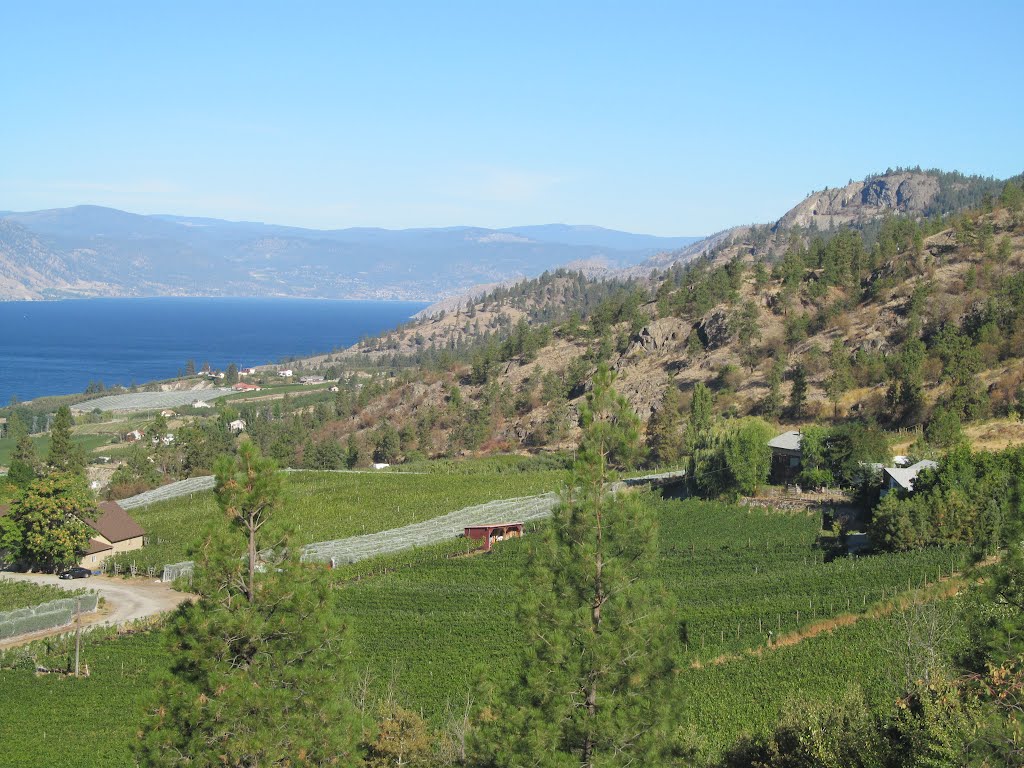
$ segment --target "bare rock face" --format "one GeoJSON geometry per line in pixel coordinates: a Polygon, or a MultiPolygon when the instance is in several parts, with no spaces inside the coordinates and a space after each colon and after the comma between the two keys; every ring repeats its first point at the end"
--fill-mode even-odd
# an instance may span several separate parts
{"type": "Polygon", "coordinates": [[[647,352],[653,352],[674,346],[679,342],[680,332],[678,321],[664,320],[656,320],[641,329],[633,341],[647,352]]]}
{"type": "Polygon", "coordinates": [[[916,172],[891,173],[863,182],[853,182],[842,188],[826,190],[812,194],[782,217],[776,225],[776,230],[784,230],[794,226],[808,227],[814,224],[821,230],[879,216],[889,211],[905,213],[922,213],[933,201],[939,190],[938,180],[933,176],[916,172]]]}
{"type": "Polygon", "coordinates": [[[714,310],[696,324],[695,329],[706,350],[713,350],[724,346],[728,343],[731,334],[728,325],[728,318],[723,310],[714,310]]]}

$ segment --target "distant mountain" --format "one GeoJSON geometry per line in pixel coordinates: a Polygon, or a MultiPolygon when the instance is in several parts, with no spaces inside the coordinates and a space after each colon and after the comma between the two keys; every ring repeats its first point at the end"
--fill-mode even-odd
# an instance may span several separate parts
{"type": "Polygon", "coordinates": [[[261,223],[168,215],[144,216],[97,206],[78,206],[73,208],[0,214],[0,299],[88,296],[205,295],[404,299],[434,299],[456,294],[483,283],[497,283],[533,275],[567,263],[601,263],[609,269],[623,268],[700,238],[662,238],[586,226],[544,225],[496,230],[470,227],[394,230],[371,228],[315,230],[261,223]]]}

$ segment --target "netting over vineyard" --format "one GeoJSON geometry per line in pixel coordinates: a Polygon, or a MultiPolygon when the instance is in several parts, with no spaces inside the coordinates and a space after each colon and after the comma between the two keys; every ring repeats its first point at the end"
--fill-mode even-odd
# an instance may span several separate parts
{"type": "Polygon", "coordinates": [[[304,547],[303,559],[326,561],[334,558],[337,563],[350,563],[374,556],[393,552],[412,547],[431,544],[460,536],[466,526],[498,522],[527,522],[548,517],[559,499],[554,492],[542,495],[501,500],[468,507],[427,521],[377,533],[312,544],[304,547]]]}
{"type": "Polygon", "coordinates": [[[211,388],[208,389],[159,392],[141,392],[117,395],[110,395],[82,402],[72,406],[72,410],[79,412],[88,412],[98,409],[102,411],[144,411],[178,407],[191,404],[197,401],[211,401],[233,393],[229,388],[211,388]]]}
{"type": "Polygon", "coordinates": [[[119,501],[118,504],[125,509],[130,509],[203,491],[212,490],[215,485],[215,478],[211,476],[198,476],[175,482],[119,501]]]}
{"type": "Polygon", "coordinates": [[[63,626],[71,623],[77,611],[88,612],[96,610],[99,594],[92,592],[77,597],[63,598],[35,606],[18,609],[0,614],[0,640],[23,634],[40,631],[63,626]]]}

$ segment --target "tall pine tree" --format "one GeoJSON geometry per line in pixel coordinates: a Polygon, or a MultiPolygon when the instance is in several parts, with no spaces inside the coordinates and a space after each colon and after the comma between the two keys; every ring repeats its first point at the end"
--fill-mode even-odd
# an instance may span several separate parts
{"type": "Polygon", "coordinates": [[[338,609],[327,568],[303,562],[271,522],[280,484],[274,465],[244,443],[237,460],[218,462],[217,497],[227,521],[206,539],[198,554],[195,587],[201,598],[194,603],[184,603],[169,620],[165,636],[170,653],[170,669],[163,680],[136,747],[136,759],[142,766],[361,766],[358,748],[360,735],[356,711],[345,695],[351,679],[345,625],[338,609]],[[260,551],[271,561],[257,568],[260,551]]]}
{"type": "Polygon", "coordinates": [[[641,497],[611,492],[612,467],[616,456],[628,456],[636,445],[638,419],[612,387],[613,377],[604,367],[594,376],[594,386],[581,410],[583,437],[572,483],[545,531],[532,539],[528,560],[529,587],[524,590],[519,620],[530,646],[518,678],[495,700],[499,715],[479,732],[482,764],[497,766],[551,766],[646,765],[658,763],[674,744],[666,730],[665,689],[672,672],[671,643],[662,599],[654,592],[652,574],[656,553],[656,522],[641,497]]]}
{"type": "Polygon", "coordinates": [[[74,474],[83,474],[86,464],[86,456],[81,447],[73,442],[71,430],[73,423],[73,419],[70,409],[67,405],[62,405],[58,410],[54,418],[51,428],[51,439],[47,462],[48,466],[56,472],[74,474]]]}

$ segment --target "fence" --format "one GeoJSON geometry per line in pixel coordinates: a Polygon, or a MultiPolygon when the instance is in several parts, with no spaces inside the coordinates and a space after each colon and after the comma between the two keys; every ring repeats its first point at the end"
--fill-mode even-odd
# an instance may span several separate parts
{"type": "Polygon", "coordinates": [[[46,630],[67,625],[71,623],[77,611],[83,613],[95,611],[98,604],[98,593],[91,592],[79,597],[62,598],[35,606],[18,609],[0,614],[0,640],[24,634],[46,630]]]}
{"type": "Polygon", "coordinates": [[[185,577],[191,579],[194,568],[194,562],[190,561],[180,562],[180,563],[165,565],[161,577],[161,582],[172,582],[179,578],[185,577]]]}

